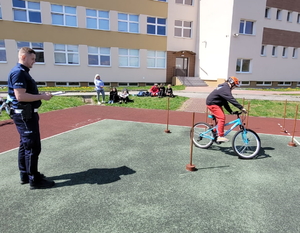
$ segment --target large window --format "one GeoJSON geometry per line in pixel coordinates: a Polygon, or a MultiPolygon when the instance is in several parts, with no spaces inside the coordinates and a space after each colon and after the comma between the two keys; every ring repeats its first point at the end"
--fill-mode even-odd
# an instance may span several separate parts
{"type": "Polygon", "coordinates": [[[68,26],[73,27],[77,27],[77,22],[76,7],[64,6],[60,5],[56,5],[52,4],[51,6],[51,10],[52,24],[55,25],[68,26]]]}
{"type": "Polygon", "coordinates": [[[36,63],[44,63],[44,47],[43,43],[37,42],[30,42],[18,41],[17,44],[18,50],[23,47],[29,47],[36,51],[36,63]]]}
{"type": "Polygon", "coordinates": [[[147,67],[150,68],[166,68],[166,53],[163,51],[150,51],[150,49],[147,53],[147,67]]]}
{"type": "Polygon", "coordinates": [[[240,24],[239,33],[244,34],[250,34],[250,35],[254,34],[253,30],[254,24],[255,23],[251,21],[241,20],[240,19],[240,24]]]}
{"type": "Polygon", "coordinates": [[[139,16],[137,15],[126,14],[122,13],[118,13],[118,31],[123,32],[139,33],[139,16]]]}
{"type": "Polygon", "coordinates": [[[175,23],[174,36],[180,37],[184,37],[191,38],[191,30],[192,22],[177,20],[175,20],[175,23]]]}
{"type": "Polygon", "coordinates": [[[277,57],[277,46],[273,46],[272,49],[272,57],[277,57]]]}
{"type": "Polygon", "coordinates": [[[88,9],[86,11],[86,17],[87,15],[86,22],[86,27],[90,29],[108,30],[110,29],[109,22],[109,13],[108,11],[104,11],[88,9]]]}
{"type": "Polygon", "coordinates": [[[293,48],[292,57],[293,58],[297,58],[298,56],[298,48],[293,48]]]}
{"type": "Polygon", "coordinates": [[[111,55],[110,52],[110,48],[98,47],[93,47],[89,46],[88,49],[88,64],[92,66],[110,66],[111,55]]]}
{"type": "Polygon", "coordinates": [[[79,55],[78,46],[76,45],[70,45],[58,44],[54,44],[54,54],[55,64],[68,65],[78,65],[79,63],[79,55]]]}
{"type": "Polygon", "coordinates": [[[283,47],[282,53],[282,57],[285,58],[287,58],[288,54],[287,56],[287,47],[283,47]]]}
{"type": "Polygon", "coordinates": [[[41,23],[41,15],[40,4],[39,2],[35,2],[16,0],[12,0],[13,8],[13,13],[15,22],[16,21],[28,22],[35,23],[41,23]]]}
{"type": "Polygon", "coordinates": [[[243,73],[249,73],[250,71],[250,64],[251,60],[249,59],[237,59],[236,70],[236,72],[243,73]]]}
{"type": "Polygon", "coordinates": [[[151,17],[147,17],[147,34],[162,35],[166,35],[166,19],[162,18],[151,17]]]}
{"type": "Polygon", "coordinates": [[[192,5],[193,3],[193,1],[191,0],[176,0],[175,2],[179,4],[192,5]]]}
{"type": "Polygon", "coordinates": [[[123,49],[119,48],[119,67],[139,67],[139,50],[135,49],[123,49]]]}
{"type": "Polygon", "coordinates": [[[266,47],[267,46],[263,45],[261,47],[261,56],[266,56],[266,47]]]}
{"type": "Polygon", "coordinates": [[[270,19],[271,11],[270,13],[271,9],[270,8],[266,8],[265,11],[265,18],[266,18],[270,19]]]}
{"type": "Polygon", "coordinates": [[[276,19],[278,20],[282,20],[282,10],[278,9],[276,13],[276,19]]]}
{"type": "Polygon", "coordinates": [[[6,53],[5,44],[4,40],[0,40],[0,64],[1,62],[5,62],[7,61],[6,57],[6,53]]]}
{"type": "Polygon", "coordinates": [[[287,12],[287,22],[292,22],[292,14],[294,13],[290,12],[287,12]]]}

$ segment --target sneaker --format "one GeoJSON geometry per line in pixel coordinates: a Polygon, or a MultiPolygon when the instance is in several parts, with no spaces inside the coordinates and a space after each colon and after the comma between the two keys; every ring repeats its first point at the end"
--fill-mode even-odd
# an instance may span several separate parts
{"type": "Polygon", "coordinates": [[[218,136],[217,141],[218,142],[227,142],[230,140],[224,137],[218,136]]]}
{"type": "Polygon", "coordinates": [[[41,179],[36,180],[38,181],[30,181],[30,190],[39,189],[44,189],[53,187],[55,184],[55,182],[51,180],[41,179]]]}
{"type": "Polygon", "coordinates": [[[98,100],[98,105],[100,105],[101,104],[98,100]]]}
{"type": "Polygon", "coordinates": [[[105,104],[105,101],[100,102],[103,104],[105,104]]]}
{"type": "MultiPolygon", "coordinates": [[[[20,182],[21,185],[28,184],[29,182],[29,178],[27,174],[20,173],[20,179],[21,177],[20,182]]],[[[47,177],[43,174],[38,172],[36,176],[40,178],[41,179],[43,179],[47,177]]]]}

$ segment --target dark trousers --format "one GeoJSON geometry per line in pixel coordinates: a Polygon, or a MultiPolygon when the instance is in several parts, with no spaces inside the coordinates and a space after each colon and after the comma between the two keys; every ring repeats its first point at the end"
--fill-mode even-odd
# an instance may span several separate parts
{"type": "Polygon", "coordinates": [[[38,113],[33,113],[32,118],[26,121],[23,119],[21,114],[14,114],[13,117],[14,122],[20,135],[20,145],[18,155],[18,164],[20,172],[21,177],[28,175],[30,180],[34,180],[34,176],[38,173],[38,161],[39,155],[41,151],[41,144],[39,126],[39,117],[38,113]]]}

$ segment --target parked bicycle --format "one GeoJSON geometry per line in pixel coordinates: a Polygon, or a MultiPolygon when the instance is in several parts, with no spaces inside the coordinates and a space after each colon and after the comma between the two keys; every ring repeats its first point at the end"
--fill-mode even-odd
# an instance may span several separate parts
{"type": "Polygon", "coordinates": [[[7,111],[6,112],[10,117],[11,118],[12,118],[13,112],[12,104],[11,100],[12,101],[10,97],[8,96],[7,95],[7,99],[3,99],[2,97],[2,103],[0,107],[0,117],[1,115],[3,110],[7,111]]]}
{"type": "MultiPolygon", "coordinates": [[[[240,116],[243,112],[236,111],[232,113],[237,116],[237,119],[229,122],[225,124],[225,126],[232,125],[229,129],[225,131],[224,136],[228,135],[234,128],[239,127],[239,131],[237,131],[233,137],[232,142],[232,147],[234,151],[240,158],[247,159],[251,159],[256,157],[260,150],[261,146],[261,142],[259,136],[253,130],[245,128],[243,123],[246,117],[244,116],[241,120],[240,116]]],[[[220,144],[223,142],[217,142],[218,128],[216,119],[214,115],[208,115],[208,117],[212,119],[214,123],[210,124],[203,122],[199,122],[195,124],[191,130],[191,137],[193,137],[193,142],[197,147],[205,149],[210,147],[213,143],[220,144]]]]}

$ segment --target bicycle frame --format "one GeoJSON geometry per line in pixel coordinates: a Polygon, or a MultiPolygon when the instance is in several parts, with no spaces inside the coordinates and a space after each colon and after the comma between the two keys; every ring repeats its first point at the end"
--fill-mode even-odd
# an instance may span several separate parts
{"type": "MultiPolygon", "coordinates": [[[[232,125],[229,129],[224,132],[224,136],[228,135],[232,130],[238,126],[240,126],[240,130],[241,129],[245,128],[243,126],[242,120],[238,117],[238,118],[225,124],[224,126],[232,125]]],[[[215,140],[218,130],[218,125],[215,124],[215,126],[208,130],[200,134],[200,137],[207,138],[213,140],[215,140]],[[214,131],[213,135],[214,135],[213,137],[207,134],[207,133],[211,131],[214,131]]],[[[213,118],[213,116],[211,115],[207,116],[210,118],[213,118]]],[[[215,118],[214,121],[216,122],[215,118]]]]}

